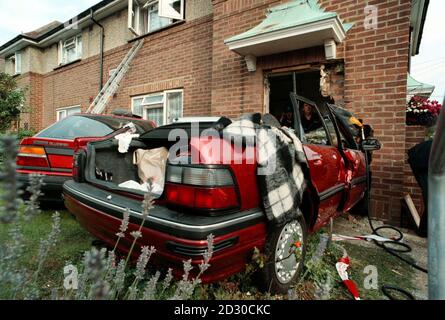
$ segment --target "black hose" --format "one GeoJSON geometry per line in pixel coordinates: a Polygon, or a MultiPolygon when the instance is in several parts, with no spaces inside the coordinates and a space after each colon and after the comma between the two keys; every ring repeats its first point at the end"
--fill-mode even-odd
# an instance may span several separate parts
{"type": "Polygon", "coordinates": [[[382,291],[386,297],[387,297],[391,300],[398,300],[396,297],[391,294],[391,291],[395,291],[400,293],[404,295],[409,299],[407,300],[415,300],[415,298],[412,294],[405,290],[394,286],[384,285],[382,287],[382,291]]]}
{"type": "Polygon", "coordinates": [[[368,153],[365,151],[366,172],[367,178],[367,211],[368,221],[374,235],[382,236],[378,231],[385,230],[391,230],[396,231],[399,235],[399,237],[393,241],[381,243],[377,241],[373,240],[376,245],[382,248],[388,253],[394,256],[403,261],[412,267],[416,269],[425,273],[428,273],[427,269],[424,268],[399,255],[398,253],[407,253],[412,251],[412,248],[408,245],[404,243],[400,242],[403,238],[403,233],[397,228],[392,226],[386,225],[376,228],[374,226],[371,217],[371,198],[370,194],[371,188],[370,173],[370,169],[368,153]],[[387,246],[392,244],[392,247],[387,246]],[[397,246],[400,249],[396,249],[397,246]]]}
{"type": "MultiPolygon", "coordinates": [[[[367,151],[364,151],[365,155],[366,168],[367,182],[366,202],[367,208],[367,213],[368,221],[374,235],[381,236],[378,231],[385,230],[392,230],[398,233],[400,235],[393,241],[385,242],[381,243],[373,239],[374,244],[379,247],[384,249],[388,253],[396,257],[409,265],[414,268],[425,273],[428,273],[427,269],[417,265],[404,257],[399,255],[398,253],[407,253],[412,251],[412,248],[407,244],[400,242],[403,238],[403,233],[397,228],[392,226],[386,225],[376,228],[374,226],[371,217],[371,189],[370,168],[369,159],[367,151]],[[392,245],[394,247],[389,247],[388,245],[392,245]]],[[[393,286],[387,285],[383,285],[381,289],[385,296],[392,300],[398,300],[389,292],[394,291],[401,293],[411,300],[415,300],[414,296],[407,291],[401,288],[393,286]]]]}

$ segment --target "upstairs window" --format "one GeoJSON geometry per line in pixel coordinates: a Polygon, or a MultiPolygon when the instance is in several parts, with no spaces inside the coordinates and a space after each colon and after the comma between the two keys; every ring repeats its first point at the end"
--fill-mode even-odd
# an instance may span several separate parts
{"type": "Polygon", "coordinates": [[[15,55],[15,74],[21,74],[22,72],[22,56],[21,52],[16,52],[15,55]]]}
{"type": "Polygon", "coordinates": [[[82,37],[83,36],[80,35],[73,37],[63,41],[60,41],[59,46],[59,64],[63,65],[80,59],[82,58],[82,37]]]}
{"type": "Polygon", "coordinates": [[[142,96],[134,97],[132,101],[132,112],[137,115],[142,116],[144,119],[153,121],[158,126],[164,125],[172,123],[183,116],[183,90],[170,90],[168,91],[142,96]]]}
{"type": "Polygon", "coordinates": [[[13,56],[8,59],[11,61],[12,67],[12,71],[10,71],[14,73],[14,75],[22,74],[22,56],[21,52],[16,52],[13,56]]]}
{"type": "Polygon", "coordinates": [[[152,0],[148,1],[136,0],[128,0],[128,27],[134,34],[138,36],[161,29],[177,21],[184,20],[184,0],[152,0]]]}

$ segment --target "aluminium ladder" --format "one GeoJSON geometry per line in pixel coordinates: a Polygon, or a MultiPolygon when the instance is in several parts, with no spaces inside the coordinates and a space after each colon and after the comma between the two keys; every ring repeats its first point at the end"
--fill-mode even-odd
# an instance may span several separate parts
{"type": "Polygon", "coordinates": [[[99,114],[103,113],[107,105],[118,89],[121,81],[129,69],[132,61],[144,43],[144,39],[142,39],[137,41],[126,55],[120,64],[112,75],[108,80],[102,89],[91,104],[86,113],[99,114]]]}

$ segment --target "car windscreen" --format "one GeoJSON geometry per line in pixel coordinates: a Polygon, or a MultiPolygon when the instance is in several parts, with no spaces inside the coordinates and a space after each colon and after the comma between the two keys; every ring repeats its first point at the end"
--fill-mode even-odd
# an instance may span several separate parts
{"type": "Polygon", "coordinates": [[[39,133],[36,137],[46,138],[65,139],[70,140],[81,137],[100,137],[108,135],[121,128],[130,122],[134,123],[139,133],[143,133],[151,130],[152,126],[148,122],[138,121],[133,121],[130,119],[98,116],[76,115],[64,119],[58,122],[39,133]]]}

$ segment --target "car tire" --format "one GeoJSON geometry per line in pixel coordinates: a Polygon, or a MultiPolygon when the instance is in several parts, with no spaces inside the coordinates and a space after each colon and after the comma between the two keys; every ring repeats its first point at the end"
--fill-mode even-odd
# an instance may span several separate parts
{"type": "Polygon", "coordinates": [[[307,229],[304,217],[301,214],[300,218],[281,226],[276,226],[270,230],[267,238],[264,252],[266,261],[263,268],[259,270],[260,285],[261,289],[272,294],[286,294],[300,277],[303,266],[306,253],[307,235],[307,229]],[[298,254],[293,254],[289,252],[292,250],[298,250],[298,254]],[[300,247],[294,246],[299,241],[300,247]],[[279,262],[280,257],[285,260],[279,262]],[[289,254],[288,258],[285,257],[289,254]]]}

